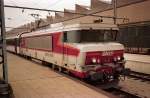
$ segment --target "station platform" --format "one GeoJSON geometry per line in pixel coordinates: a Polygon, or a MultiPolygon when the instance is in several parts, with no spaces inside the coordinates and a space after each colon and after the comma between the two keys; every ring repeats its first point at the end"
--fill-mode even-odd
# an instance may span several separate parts
{"type": "Polygon", "coordinates": [[[150,74],[150,55],[146,55],[134,54],[125,53],[125,55],[124,55],[127,62],[126,63],[126,68],[130,68],[132,71],[148,74],[150,74]]]}
{"type": "Polygon", "coordinates": [[[114,96],[105,92],[101,90],[96,90],[82,84],[77,81],[76,81],[58,73],[52,70],[48,67],[46,66],[42,66],[41,64],[33,62],[34,61],[29,61],[25,59],[20,57],[13,54],[8,53],[8,63],[9,77],[9,81],[11,85],[13,90],[14,98],[114,98],[114,96]]]}
{"type": "Polygon", "coordinates": [[[126,60],[138,61],[137,62],[139,61],[140,62],[150,63],[150,55],[146,55],[134,54],[125,53],[125,56],[126,60]]]}

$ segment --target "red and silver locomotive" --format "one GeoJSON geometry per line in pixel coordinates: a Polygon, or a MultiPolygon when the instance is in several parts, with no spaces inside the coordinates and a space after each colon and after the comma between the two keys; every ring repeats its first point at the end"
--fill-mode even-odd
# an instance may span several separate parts
{"type": "Polygon", "coordinates": [[[54,67],[58,66],[57,67],[60,71],[65,70],[80,78],[93,80],[96,81],[109,81],[117,79],[123,71],[124,69],[124,47],[122,44],[115,42],[116,37],[118,32],[118,28],[117,25],[111,24],[98,24],[95,23],[91,24],[77,24],[56,26],[56,24],[51,26],[46,29],[38,30],[33,32],[27,33],[23,33],[14,37],[8,37],[7,40],[8,45],[7,49],[10,51],[14,52],[21,55],[24,55],[30,58],[35,58],[45,62],[51,63],[54,67]]]}

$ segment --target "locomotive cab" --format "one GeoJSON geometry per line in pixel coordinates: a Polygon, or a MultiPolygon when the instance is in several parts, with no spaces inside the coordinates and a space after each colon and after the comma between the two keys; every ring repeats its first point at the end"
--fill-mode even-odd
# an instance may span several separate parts
{"type": "MultiPolygon", "coordinates": [[[[80,51],[79,55],[76,58],[76,64],[74,64],[76,68],[80,72],[76,73],[75,71],[72,72],[76,75],[81,77],[79,78],[87,78],[91,80],[98,81],[96,80],[105,81],[109,81],[113,80],[118,79],[119,75],[123,72],[124,68],[125,61],[123,56],[124,52],[124,46],[116,41],[118,30],[117,26],[115,27],[94,28],[82,29],[77,30],[65,31],[63,34],[63,43],[66,45],[76,48],[80,51]]],[[[71,57],[67,59],[69,64],[70,63],[72,62],[71,57]]]]}

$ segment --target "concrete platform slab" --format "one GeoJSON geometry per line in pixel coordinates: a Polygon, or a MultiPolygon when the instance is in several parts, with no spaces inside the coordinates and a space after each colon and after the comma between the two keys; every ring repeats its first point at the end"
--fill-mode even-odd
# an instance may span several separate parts
{"type": "Polygon", "coordinates": [[[133,71],[139,72],[147,74],[150,74],[150,56],[149,55],[145,55],[133,54],[127,54],[126,52],[125,57],[126,61],[127,60],[126,64],[126,68],[129,68],[133,71]]]}
{"type": "Polygon", "coordinates": [[[42,66],[42,65],[34,63],[31,61],[26,60],[17,56],[12,54],[8,54],[9,75],[9,79],[10,83],[12,86],[15,98],[106,98],[110,97],[112,98],[114,96],[109,96],[109,94],[105,94],[103,90],[102,93],[101,93],[84,85],[66,77],[51,70],[50,68],[42,66]]]}

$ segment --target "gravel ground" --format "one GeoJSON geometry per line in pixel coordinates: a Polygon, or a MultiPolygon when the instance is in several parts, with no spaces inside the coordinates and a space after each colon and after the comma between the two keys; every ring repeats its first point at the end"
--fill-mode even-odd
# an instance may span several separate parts
{"type": "Polygon", "coordinates": [[[121,81],[119,84],[120,87],[122,87],[122,89],[133,94],[135,94],[143,98],[150,98],[150,82],[149,81],[135,80],[137,79],[127,77],[125,81],[121,81]]]}

